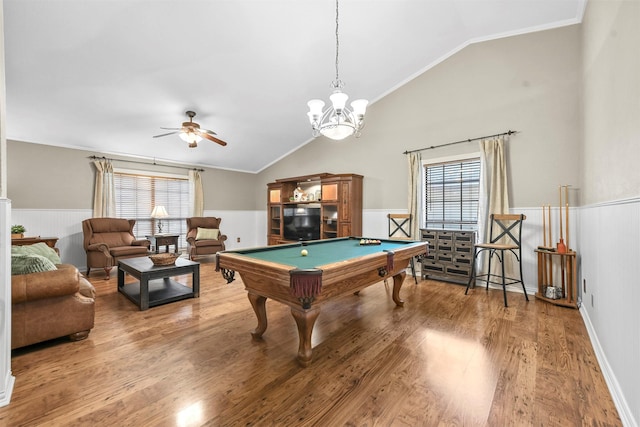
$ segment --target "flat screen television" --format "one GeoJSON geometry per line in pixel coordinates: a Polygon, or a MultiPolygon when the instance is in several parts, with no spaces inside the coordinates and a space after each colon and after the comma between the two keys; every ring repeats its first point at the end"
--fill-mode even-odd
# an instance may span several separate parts
{"type": "Polygon", "coordinates": [[[286,240],[315,240],[320,239],[320,232],[321,214],[319,205],[314,204],[312,205],[293,205],[285,207],[283,211],[284,230],[283,235],[286,240]]]}

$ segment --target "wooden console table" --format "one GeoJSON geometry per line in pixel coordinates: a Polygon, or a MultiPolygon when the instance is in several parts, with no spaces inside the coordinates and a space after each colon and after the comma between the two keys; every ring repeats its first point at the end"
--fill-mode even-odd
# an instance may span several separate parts
{"type": "Polygon", "coordinates": [[[538,291],[535,295],[535,297],[553,304],[573,308],[578,308],[578,296],[576,262],[577,254],[573,251],[562,254],[556,252],[541,250],[534,250],[537,254],[538,270],[538,291]],[[545,296],[545,289],[548,285],[562,289],[562,297],[558,298],[549,298],[545,296]]]}
{"type": "Polygon", "coordinates": [[[39,237],[27,237],[15,239],[11,239],[11,245],[30,245],[38,243],[45,243],[50,247],[55,249],[55,246],[59,238],[55,237],[43,237],[45,238],[39,237]]]}

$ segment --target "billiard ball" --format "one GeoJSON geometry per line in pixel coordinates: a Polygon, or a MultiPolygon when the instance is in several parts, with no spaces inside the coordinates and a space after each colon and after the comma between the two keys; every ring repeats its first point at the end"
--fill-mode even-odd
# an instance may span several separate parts
{"type": "Polygon", "coordinates": [[[304,250],[301,250],[301,254],[302,256],[306,256],[308,255],[308,251],[306,249],[302,249],[304,250]]]}

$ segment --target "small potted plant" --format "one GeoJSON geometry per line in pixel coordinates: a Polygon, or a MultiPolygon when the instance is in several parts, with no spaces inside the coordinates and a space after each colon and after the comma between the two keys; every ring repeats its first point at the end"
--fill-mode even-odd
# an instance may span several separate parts
{"type": "Polygon", "coordinates": [[[24,226],[20,225],[12,225],[11,228],[11,238],[14,239],[22,238],[24,237],[24,233],[26,230],[24,226]]]}

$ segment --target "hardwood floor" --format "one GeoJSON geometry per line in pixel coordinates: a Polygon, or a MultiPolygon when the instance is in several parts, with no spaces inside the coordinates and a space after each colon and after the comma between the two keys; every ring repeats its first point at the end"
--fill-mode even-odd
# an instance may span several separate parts
{"type": "Polygon", "coordinates": [[[62,339],[13,351],[12,370],[17,379],[10,405],[0,409],[0,425],[157,426],[281,426],[389,425],[394,426],[529,426],[621,425],[578,311],[534,300],[526,303],[522,294],[509,293],[510,308],[504,309],[501,291],[475,289],[466,297],[462,286],[425,280],[416,285],[409,276],[401,292],[406,306],[397,308],[391,298],[391,289],[382,282],[322,307],[313,335],[314,359],[307,369],[297,365],[297,329],[289,310],[279,303],[267,301],[269,325],[261,341],[253,341],[249,333],[257,323],[240,279],[228,285],[214,270],[212,259],[202,258],[200,298],[181,301],[142,311],[116,291],[116,275],[105,281],[99,272],[89,280],[97,287],[96,323],[87,340],[75,343],[62,339]]]}

